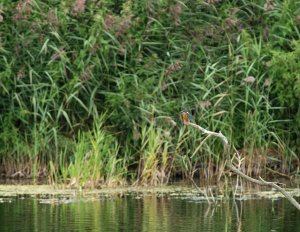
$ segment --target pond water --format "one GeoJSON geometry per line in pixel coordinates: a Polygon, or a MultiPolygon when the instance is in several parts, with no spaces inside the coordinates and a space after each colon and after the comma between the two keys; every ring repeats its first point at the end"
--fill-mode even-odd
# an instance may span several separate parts
{"type": "Polygon", "coordinates": [[[141,197],[133,196],[128,196],[105,198],[100,198],[92,200],[76,200],[52,201],[42,200],[37,197],[31,198],[23,198],[19,197],[7,198],[1,198],[0,209],[0,231],[175,231],[211,231],[215,232],[222,231],[253,231],[257,232],[262,231],[278,231],[291,232],[300,231],[300,213],[286,199],[266,200],[224,201],[220,201],[216,206],[210,205],[206,202],[191,198],[173,198],[169,196],[158,196],[154,194],[153,195],[141,197]]]}

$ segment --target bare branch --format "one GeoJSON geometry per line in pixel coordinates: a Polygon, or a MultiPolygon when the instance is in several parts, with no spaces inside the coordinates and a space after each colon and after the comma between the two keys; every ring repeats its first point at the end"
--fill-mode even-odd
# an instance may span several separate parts
{"type": "Polygon", "coordinates": [[[264,180],[260,177],[260,180],[255,179],[245,174],[235,167],[232,163],[230,157],[230,147],[228,141],[228,139],[220,132],[218,133],[207,130],[196,124],[192,123],[185,123],[185,124],[193,127],[200,130],[202,133],[220,138],[223,142],[224,147],[224,151],[226,158],[226,165],[231,171],[235,173],[239,176],[245,179],[250,182],[263,186],[269,186],[274,188],[280,192],[300,211],[300,204],[289,194],[282,188],[273,182],[268,182],[264,180]]]}

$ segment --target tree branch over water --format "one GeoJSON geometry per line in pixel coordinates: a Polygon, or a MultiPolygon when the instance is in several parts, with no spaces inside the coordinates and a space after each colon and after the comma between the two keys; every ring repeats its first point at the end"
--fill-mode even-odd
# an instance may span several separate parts
{"type": "Polygon", "coordinates": [[[245,174],[235,167],[232,163],[230,157],[230,147],[228,141],[228,139],[220,132],[218,133],[207,130],[196,124],[192,123],[186,123],[185,121],[185,124],[193,127],[201,131],[201,132],[210,136],[214,136],[219,138],[222,140],[224,147],[224,151],[226,158],[226,165],[231,171],[250,182],[263,186],[269,186],[274,188],[283,194],[287,200],[289,200],[300,212],[300,204],[288,193],[282,188],[273,182],[268,182],[259,177],[260,180],[256,179],[253,178],[245,174]]]}

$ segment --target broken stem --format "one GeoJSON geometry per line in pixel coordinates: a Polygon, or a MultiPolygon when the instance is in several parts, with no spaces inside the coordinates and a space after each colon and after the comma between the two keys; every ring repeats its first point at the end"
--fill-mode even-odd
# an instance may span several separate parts
{"type": "Polygon", "coordinates": [[[224,147],[224,151],[226,158],[226,165],[231,171],[250,182],[263,186],[269,186],[274,188],[283,194],[286,198],[288,200],[300,211],[300,204],[289,194],[282,188],[276,184],[272,182],[268,182],[259,177],[260,179],[261,180],[255,179],[245,174],[235,167],[232,163],[230,157],[230,147],[228,141],[228,139],[220,132],[218,133],[207,130],[196,124],[192,123],[185,123],[185,124],[193,127],[200,130],[202,133],[220,138],[223,142],[224,147]]]}

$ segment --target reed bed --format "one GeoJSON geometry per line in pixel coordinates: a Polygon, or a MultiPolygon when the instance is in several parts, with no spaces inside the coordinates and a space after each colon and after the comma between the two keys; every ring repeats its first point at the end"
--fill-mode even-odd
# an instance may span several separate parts
{"type": "Polygon", "coordinates": [[[222,146],[216,139],[206,137],[183,126],[177,114],[183,109],[189,110],[197,124],[221,132],[232,141],[232,150],[243,171],[252,176],[276,174],[299,177],[299,75],[300,67],[298,61],[300,49],[299,35],[300,15],[300,2],[288,0],[202,1],[158,1],[142,0],[98,1],[72,0],[60,1],[20,0],[0,2],[0,175],[11,177],[47,177],[51,183],[65,183],[72,187],[91,187],[123,185],[130,182],[139,185],[156,185],[168,183],[176,178],[187,179],[199,177],[206,182],[219,180],[224,172],[225,162],[222,146]]]}

